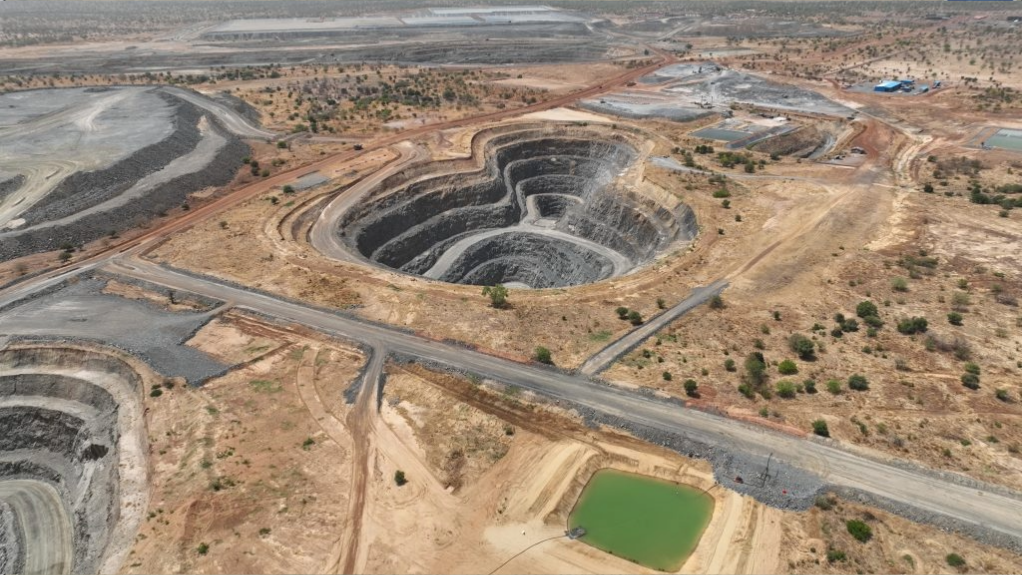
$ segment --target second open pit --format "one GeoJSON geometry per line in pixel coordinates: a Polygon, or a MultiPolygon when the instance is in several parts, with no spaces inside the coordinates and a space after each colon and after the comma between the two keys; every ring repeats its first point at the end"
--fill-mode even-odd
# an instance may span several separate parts
{"type": "Polygon", "coordinates": [[[640,182],[641,170],[649,145],[641,134],[618,130],[559,125],[525,125],[490,129],[474,136],[472,160],[437,161],[418,165],[383,180],[363,200],[333,221],[325,221],[350,253],[369,262],[406,273],[452,283],[540,288],[563,287],[589,283],[628,273],[676,242],[689,240],[697,233],[693,212],[669,193],[640,182]]]}
{"type": "Polygon", "coordinates": [[[4,573],[89,573],[117,571],[139,526],[147,499],[147,465],[141,394],[143,375],[115,354],[83,348],[43,345],[0,350],[0,569],[4,573]]]}

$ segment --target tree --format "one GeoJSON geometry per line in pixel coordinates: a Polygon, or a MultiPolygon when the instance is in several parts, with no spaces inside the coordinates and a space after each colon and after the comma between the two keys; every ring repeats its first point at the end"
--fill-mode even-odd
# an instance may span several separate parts
{"type": "Polygon", "coordinates": [[[848,385],[850,389],[858,391],[866,391],[869,387],[867,378],[859,374],[852,375],[848,379],[848,385]]]}
{"type": "Polygon", "coordinates": [[[627,319],[630,310],[626,307],[621,306],[616,309],[616,312],[619,318],[619,319],[623,320],[627,319]]]}
{"type": "Polygon", "coordinates": [[[790,350],[797,354],[800,359],[806,360],[810,360],[814,358],[815,350],[815,344],[811,339],[804,335],[797,333],[795,333],[790,336],[788,341],[790,350]]]}
{"type": "Polygon", "coordinates": [[[823,437],[830,437],[829,430],[826,421],[820,419],[812,421],[813,434],[823,437]]]}
{"type": "Polygon", "coordinates": [[[765,378],[766,365],[762,354],[758,352],[753,352],[748,355],[745,361],[744,365],[746,372],[746,378],[748,383],[756,386],[761,385],[765,378]]]}
{"type": "Polygon", "coordinates": [[[394,480],[397,486],[399,487],[403,486],[408,483],[404,470],[396,470],[394,476],[394,480]]]}
{"type": "Polygon", "coordinates": [[[643,323],[643,319],[640,313],[634,310],[633,310],[628,313],[628,318],[631,324],[635,326],[641,325],[643,323]]]}
{"type": "Polygon", "coordinates": [[[736,365],[734,360],[729,358],[729,359],[725,360],[724,365],[725,369],[729,372],[733,372],[736,371],[736,365]]]}
{"type": "Polygon", "coordinates": [[[713,296],[710,301],[709,305],[711,309],[724,309],[725,305],[724,301],[719,294],[713,296]]]}
{"type": "Polygon", "coordinates": [[[501,284],[497,284],[494,286],[485,286],[482,291],[482,295],[490,297],[492,307],[500,309],[506,306],[507,300],[509,293],[508,289],[501,284]]]}
{"type": "Polygon", "coordinates": [[[684,387],[686,394],[690,397],[698,397],[698,385],[696,381],[692,379],[689,379],[684,382],[684,387]]]}
{"type": "Polygon", "coordinates": [[[798,368],[794,361],[785,359],[778,366],[778,371],[783,375],[792,375],[798,373],[798,368]]]}
{"type": "Polygon", "coordinates": [[[863,319],[870,316],[878,316],[878,307],[871,301],[867,300],[859,303],[856,307],[856,315],[863,319]]]}
{"type": "Polygon", "coordinates": [[[534,351],[534,359],[539,362],[544,364],[551,365],[552,363],[552,355],[549,349],[545,347],[541,346],[537,346],[534,351]]]}
{"type": "Polygon", "coordinates": [[[673,378],[672,374],[668,371],[663,371],[662,376],[663,380],[667,381],[671,381],[673,378]]]}
{"type": "Polygon", "coordinates": [[[868,542],[872,537],[872,529],[865,522],[858,520],[848,520],[846,523],[846,527],[849,533],[857,540],[863,543],[868,542]]]}
{"type": "Polygon", "coordinates": [[[923,188],[923,192],[926,193],[930,193],[930,194],[934,193],[934,188],[932,184],[928,183],[926,183],[923,188]]]}
{"type": "Polygon", "coordinates": [[[946,556],[946,561],[948,565],[952,567],[959,568],[966,566],[966,561],[961,556],[956,553],[951,553],[946,556]]]}
{"type": "Polygon", "coordinates": [[[791,381],[784,380],[777,382],[776,387],[777,392],[780,397],[787,399],[795,397],[796,393],[796,387],[791,381]]]}
{"type": "Polygon", "coordinates": [[[952,312],[946,315],[949,323],[956,326],[961,326],[963,322],[963,317],[960,313],[952,312]]]}

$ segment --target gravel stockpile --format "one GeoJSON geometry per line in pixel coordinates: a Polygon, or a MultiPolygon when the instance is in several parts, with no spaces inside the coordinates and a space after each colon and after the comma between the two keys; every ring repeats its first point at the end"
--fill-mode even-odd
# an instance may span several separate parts
{"type": "Polygon", "coordinates": [[[100,293],[107,282],[94,278],[87,278],[12,308],[0,315],[0,332],[26,339],[22,334],[32,334],[30,340],[88,341],[116,347],[143,359],[158,372],[168,377],[182,377],[195,386],[225,372],[229,367],[200,351],[184,344],[213,317],[213,312],[169,312],[143,300],[132,300],[100,293]]]}
{"type": "Polygon", "coordinates": [[[692,239],[697,231],[692,211],[683,205],[664,206],[642,195],[620,188],[616,181],[636,163],[639,154],[632,140],[620,133],[561,127],[541,129],[522,127],[491,136],[478,151],[485,159],[482,170],[458,172],[451,161],[416,166],[397,178],[388,178],[364,201],[341,216],[333,229],[351,251],[374,263],[403,272],[454,283],[489,285],[501,283],[534,288],[561,287],[593,282],[626,273],[652,259],[669,244],[692,239]]]}

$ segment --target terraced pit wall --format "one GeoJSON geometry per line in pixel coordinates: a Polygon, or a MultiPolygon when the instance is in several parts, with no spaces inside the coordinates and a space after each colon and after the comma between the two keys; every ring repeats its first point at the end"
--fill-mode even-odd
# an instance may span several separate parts
{"type": "Polygon", "coordinates": [[[0,562],[0,573],[33,572],[41,568],[47,572],[93,573],[119,567],[116,556],[113,565],[103,565],[112,540],[126,552],[148,499],[139,493],[145,487],[144,427],[141,423],[141,377],[131,366],[113,356],[84,350],[47,347],[0,350],[0,562]],[[130,499],[133,518],[122,517],[122,505],[130,499]],[[58,497],[55,502],[44,495],[55,491],[58,497]]]}
{"type": "Polygon", "coordinates": [[[627,130],[534,125],[519,125],[484,131],[473,140],[473,159],[424,163],[384,180],[367,199],[341,216],[335,231],[349,248],[369,262],[404,272],[453,283],[474,284],[518,283],[533,287],[561,287],[588,283],[623,274],[647,262],[674,242],[691,240],[698,232],[692,210],[665,194],[656,199],[623,185],[620,178],[640,160],[642,141],[627,130]]]}

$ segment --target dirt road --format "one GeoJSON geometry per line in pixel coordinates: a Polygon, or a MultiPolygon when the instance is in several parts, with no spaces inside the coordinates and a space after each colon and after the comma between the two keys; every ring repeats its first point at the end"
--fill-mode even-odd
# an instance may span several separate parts
{"type": "Polygon", "coordinates": [[[657,431],[722,449],[773,459],[820,476],[829,485],[854,489],[933,516],[944,516],[972,526],[981,526],[1022,544],[1022,500],[980,483],[954,481],[922,468],[888,462],[842,448],[831,442],[811,441],[715,415],[686,409],[613,386],[595,385],[587,378],[514,362],[419,337],[387,327],[329,313],[269,296],[182,274],[144,261],[109,265],[109,271],[200,294],[232,301],[238,306],[346,338],[369,342],[380,342],[394,352],[453,367],[534,392],[549,399],[584,408],[657,431]]]}

